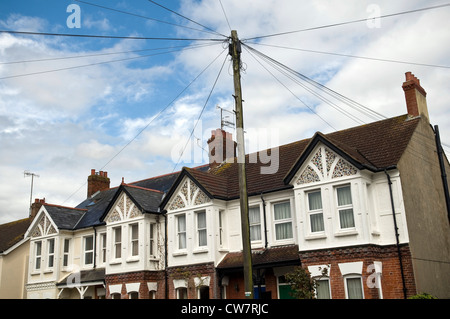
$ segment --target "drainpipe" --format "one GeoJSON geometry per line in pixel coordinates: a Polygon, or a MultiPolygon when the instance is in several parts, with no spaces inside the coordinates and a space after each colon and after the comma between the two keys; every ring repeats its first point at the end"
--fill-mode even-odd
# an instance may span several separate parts
{"type": "Polygon", "coordinates": [[[447,179],[444,162],[442,145],[441,144],[439,130],[438,125],[434,125],[435,131],[435,136],[437,152],[439,160],[440,167],[442,180],[443,183],[444,193],[446,203],[448,218],[450,222],[450,198],[448,186],[447,179]]]}
{"type": "Polygon", "coordinates": [[[167,270],[168,264],[168,245],[167,234],[168,230],[167,215],[167,210],[163,210],[162,213],[165,219],[165,225],[164,229],[165,229],[164,241],[165,253],[164,251],[165,264],[164,268],[165,286],[165,299],[167,299],[169,298],[168,293],[168,274],[167,270]]]}
{"type": "Polygon", "coordinates": [[[96,260],[97,248],[96,244],[97,240],[97,235],[96,226],[93,227],[94,231],[94,235],[93,246],[94,250],[93,257],[93,269],[96,269],[96,260]]]}
{"type": "Polygon", "coordinates": [[[405,281],[403,266],[399,240],[399,236],[397,223],[395,213],[394,198],[393,200],[392,183],[390,177],[385,168],[384,171],[387,177],[389,188],[390,197],[392,210],[394,225],[396,241],[397,250],[399,261],[401,273],[403,289],[403,290],[404,299],[408,298],[407,297],[406,291],[407,292],[405,281]]]}
{"type": "Polygon", "coordinates": [[[267,249],[268,244],[267,233],[267,229],[266,212],[266,206],[265,201],[263,197],[263,193],[261,191],[261,197],[263,205],[263,215],[264,227],[265,245],[265,249],[267,249]]]}

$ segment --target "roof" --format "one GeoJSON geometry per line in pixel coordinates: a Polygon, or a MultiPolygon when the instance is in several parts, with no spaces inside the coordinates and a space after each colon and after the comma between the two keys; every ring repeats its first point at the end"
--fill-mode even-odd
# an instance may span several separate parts
{"type": "Polygon", "coordinates": [[[43,205],[53,221],[59,229],[71,230],[76,227],[81,218],[84,216],[87,211],[86,209],[73,208],[60,206],[49,204],[45,204],[43,205]]]}
{"type": "MultiPolygon", "coordinates": [[[[285,246],[273,247],[261,250],[252,250],[252,266],[257,268],[259,266],[266,266],[280,264],[286,265],[289,264],[300,264],[299,249],[297,245],[287,245],[285,246]]],[[[242,251],[238,252],[232,252],[227,254],[218,265],[217,268],[222,270],[227,269],[235,269],[243,267],[243,252],[242,251]]]]}
{"type": "Polygon", "coordinates": [[[26,218],[0,225],[0,253],[2,253],[10,248],[19,242],[24,238],[24,235],[28,228],[31,222],[31,218],[26,218]]]}
{"type": "MultiPolygon", "coordinates": [[[[254,154],[246,156],[247,191],[249,196],[291,188],[289,181],[301,166],[303,162],[318,142],[324,143],[360,169],[368,169],[372,171],[378,171],[395,166],[401,158],[412,135],[419,122],[420,118],[409,119],[407,115],[396,117],[327,134],[317,133],[311,138],[284,145],[278,147],[279,155],[270,159],[275,162],[264,164],[259,157],[256,163],[248,161],[254,154]],[[273,174],[261,174],[261,168],[271,166],[277,167],[273,174]]],[[[233,163],[225,162],[208,172],[195,172],[190,169],[184,168],[181,174],[187,175],[203,186],[208,192],[210,197],[225,199],[235,199],[239,197],[238,165],[236,158],[233,163]]]]}
{"type": "Polygon", "coordinates": [[[105,268],[94,268],[96,269],[82,270],[78,272],[73,272],[60,280],[56,285],[60,287],[62,286],[71,285],[75,286],[76,285],[85,285],[91,283],[104,282],[105,276],[105,268]],[[75,278],[77,282],[72,282],[75,278]]]}

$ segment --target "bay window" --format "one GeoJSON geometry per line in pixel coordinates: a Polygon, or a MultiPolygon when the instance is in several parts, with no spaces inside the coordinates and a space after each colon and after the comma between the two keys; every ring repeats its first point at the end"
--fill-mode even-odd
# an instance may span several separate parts
{"type": "Polygon", "coordinates": [[[47,240],[48,258],[48,262],[47,267],[49,268],[53,268],[54,264],[54,260],[55,244],[55,239],[53,238],[54,239],[49,239],[47,240]]]}
{"type": "Polygon", "coordinates": [[[156,249],[155,232],[156,224],[154,223],[150,223],[149,246],[149,253],[150,257],[155,257],[156,255],[156,249]]]}
{"type": "Polygon", "coordinates": [[[41,241],[37,241],[36,243],[35,241],[35,259],[34,268],[35,270],[39,270],[41,268],[42,252],[42,243],[41,241]]]}
{"type": "Polygon", "coordinates": [[[290,206],[290,201],[285,201],[287,202],[276,203],[273,205],[274,213],[275,235],[276,240],[282,240],[289,239],[293,238],[292,221],[291,211],[290,206]]]}
{"type": "Polygon", "coordinates": [[[132,224],[131,226],[130,224],[131,234],[131,256],[138,256],[139,254],[139,228],[138,224],[132,224]]]}
{"type": "Polygon", "coordinates": [[[121,227],[117,227],[113,229],[114,237],[114,258],[117,259],[121,258],[121,252],[122,248],[121,244],[122,240],[122,236],[121,227]]]}
{"type": "Polygon", "coordinates": [[[69,265],[69,261],[70,243],[70,239],[66,239],[68,238],[64,239],[63,252],[63,267],[68,267],[69,265]]]}

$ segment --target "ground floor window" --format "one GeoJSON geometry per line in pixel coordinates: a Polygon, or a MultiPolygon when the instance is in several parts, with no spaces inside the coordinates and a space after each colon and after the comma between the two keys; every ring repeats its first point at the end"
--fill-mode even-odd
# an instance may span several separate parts
{"type": "Polygon", "coordinates": [[[202,286],[198,287],[198,295],[199,299],[209,299],[209,286],[202,286]]]}
{"type": "Polygon", "coordinates": [[[176,289],[176,295],[177,299],[187,299],[187,288],[183,287],[181,287],[176,289]]]}
{"type": "Polygon", "coordinates": [[[316,298],[319,299],[331,299],[330,286],[330,284],[329,279],[319,279],[321,280],[316,280],[316,298]]]}
{"type": "Polygon", "coordinates": [[[361,277],[346,277],[345,280],[346,289],[347,299],[363,299],[364,297],[363,292],[362,281],[361,277]]]}

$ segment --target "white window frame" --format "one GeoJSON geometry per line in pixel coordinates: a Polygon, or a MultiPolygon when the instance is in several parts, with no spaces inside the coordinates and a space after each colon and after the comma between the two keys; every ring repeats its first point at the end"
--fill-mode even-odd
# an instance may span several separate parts
{"type": "MultiPolygon", "coordinates": [[[[328,299],[332,299],[331,289],[331,285],[330,278],[327,276],[322,276],[324,277],[314,278],[316,279],[316,283],[318,283],[322,281],[324,282],[327,281],[328,285],[328,289],[330,298],[328,299]]],[[[317,289],[315,289],[316,298],[318,299],[317,296],[317,289]]],[[[324,297],[323,299],[325,299],[324,297]]]]}
{"type": "Polygon", "coordinates": [[[250,238],[251,242],[261,242],[262,240],[262,232],[261,213],[261,209],[259,205],[257,205],[249,207],[249,220],[250,238]],[[250,210],[252,209],[258,209],[258,212],[259,220],[256,222],[251,223],[250,218],[250,210]],[[251,228],[254,227],[258,229],[259,233],[259,238],[257,239],[252,239],[251,237],[252,233],[251,228]]]}
{"type": "Polygon", "coordinates": [[[359,279],[361,285],[362,299],[365,299],[364,293],[363,280],[362,276],[357,274],[350,274],[352,275],[348,275],[344,276],[344,280],[345,292],[346,299],[350,299],[349,293],[348,290],[348,279],[359,279]]]}
{"type": "Polygon", "coordinates": [[[324,210],[323,205],[324,203],[322,193],[322,189],[318,188],[320,189],[314,189],[306,191],[305,190],[306,200],[307,219],[308,223],[308,233],[312,235],[318,235],[325,234],[325,225],[324,210]],[[320,193],[321,202],[321,206],[323,206],[319,209],[315,209],[311,210],[310,207],[310,202],[309,195],[313,193],[318,193],[316,192],[320,193]],[[322,230],[314,231],[313,232],[311,218],[312,215],[316,215],[321,213],[322,217],[322,230]]]}
{"type": "Polygon", "coordinates": [[[139,257],[139,223],[134,223],[129,225],[129,244],[130,242],[129,257],[130,257],[134,258],[139,257]]]}
{"type": "Polygon", "coordinates": [[[121,226],[117,226],[112,229],[112,233],[113,237],[112,239],[113,245],[113,254],[114,258],[112,259],[118,260],[122,258],[122,228],[121,226]],[[118,232],[120,232],[120,236],[118,236],[118,232]]]}
{"type": "Polygon", "coordinates": [[[290,199],[286,199],[286,200],[279,201],[272,203],[271,207],[272,209],[273,224],[274,236],[274,241],[277,242],[290,242],[294,241],[294,222],[292,208],[292,204],[290,199]],[[276,220],[275,213],[275,206],[281,204],[285,204],[283,203],[287,203],[289,204],[290,216],[289,218],[277,219],[276,220]],[[278,239],[277,236],[277,225],[286,224],[288,223],[291,225],[291,237],[278,239]]]}
{"type": "Polygon", "coordinates": [[[40,271],[42,266],[42,242],[41,240],[34,242],[34,262],[33,269],[37,271],[40,271]]]}
{"type": "Polygon", "coordinates": [[[94,240],[94,236],[92,235],[88,235],[83,237],[83,265],[86,266],[92,266],[94,263],[94,257],[95,249],[94,240]],[[87,249],[87,240],[90,238],[92,241],[92,249],[87,249]],[[90,260],[91,258],[91,262],[88,263],[88,259],[87,256],[90,255],[91,255],[90,260]]]}
{"type": "Polygon", "coordinates": [[[176,239],[176,244],[177,250],[181,251],[185,251],[187,248],[187,217],[185,213],[181,214],[175,216],[176,239]],[[184,218],[184,229],[180,230],[179,224],[179,220],[180,218],[184,218]],[[181,240],[180,242],[181,236],[185,237],[184,238],[184,247],[180,247],[181,240]]]}
{"type": "Polygon", "coordinates": [[[149,224],[149,254],[150,258],[156,258],[157,254],[156,253],[156,223],[153,222],[149,224]]]}
{"type": "Polygon", "coordinates": [[[200,210],[202,211],[197,211],[195,212],[196,228],[196,242],[197,248],[201,248],[199,249],[206,248],[208,245],[208,234],[207,221],[207,217],[206,210],[200,210]],[[204,215],[205,224],[204,227],[200,228],[199,223],[199,219],[200,215],[204,215]],[[201,236],[201,232],[203,233],[204,231],[204,236],[205,242],[203,243],[200,242],[203,236],[201,236]]]}
{"type": "Polygon", "coordinates": [[[106,263],[107,257],[107,236],[105,232],[104,232],[100,234],[100,242],[101,258],[100,263],[102,264],[106,263]]]}
{"type": "Polygon", "coordinates": [[[65,268],[69,267],[70,263],[71,249],[71,238],[64,238],[63,241],[63,268],[65,268]],[[67,242],[67,246],[66,245],[67,242]],[[67,247],[67,251],[66,250],[67,247]]]}
{"type": "Polygon", "coordinates": [[[51,238],[46,240],[47,252],[47,268],[45,269],[51,270],[54,268],[55,264],[55,248],[56,242],[55,238],[51,238]]]}
{"type": "Polygon", "coordinates": [[[353,200],[353,194],[351,184],[346,183],[348,184],[337,185],[334,187],[335,205],[336,203],[337,218],[339,227],[337,228],[341,231],[348,231],[355,230],[356,228],[356,223],[354,207],[353,200]],[[338,189],[347,188],[347,186],[350,190],[350,194],[352,202],[351,204],[341,205],[339,205],[338,194],[338,189]],[[353,226],[349,227],[342,227],[341,218],[341,211],[348,210],[348,209],[352,209],[353,226]]]}

